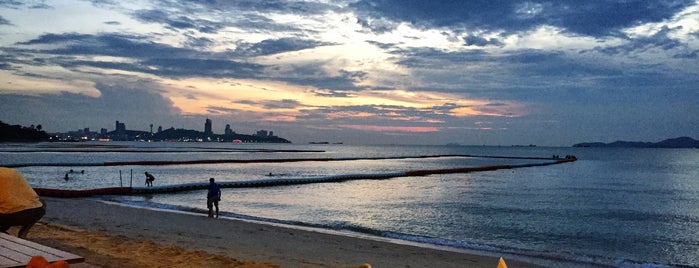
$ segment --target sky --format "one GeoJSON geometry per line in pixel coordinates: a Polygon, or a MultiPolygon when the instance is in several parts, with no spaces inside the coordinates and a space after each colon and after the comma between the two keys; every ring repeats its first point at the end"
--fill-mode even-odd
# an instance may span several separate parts
{"type": "Polygon", "coordinates": [[[0,121],[27,126],[40,124],[46,132],[66,132],[85,128],[114,130],[116,120],[125,123],[127,129],[149,131],[150,125],[203,131],[206,118],[212,119],[214,133],[223,134],[226,123],[240,135],[266,130],[299,144],[322,141],[352,144],[433,144],[569,146],[577,142],[626,140],[633,141],[655,141],[682,136],[699,137],[699,1],[669,0],[544,1],[338,0],[293,1],[289,0],[194,1],[190,0],[54,0],[0,0],[0,121]]]}

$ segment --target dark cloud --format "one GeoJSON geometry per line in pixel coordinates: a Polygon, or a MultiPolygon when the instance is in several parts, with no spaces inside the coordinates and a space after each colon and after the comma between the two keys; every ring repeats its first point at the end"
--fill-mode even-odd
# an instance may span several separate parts
{"type": "Polygon", "coordinates": [[[379,48],[387,50],[394,48],[396,44],[394,43],[384,43],[376,41],[369,40],[364,42],[371,44],[379,48]]]}
{"type": "Polygon", "coordinates": [[[168,77],[190,77],[241,78],[270,77],[263,74],[270,73],[276,79],[303,85],[310,85],[326,89],[337,89],[348,90],[355,89],[354,83],[361,81],[368,75],[363,72],[341,71],[340,75],[328,77],[321,64],[292,65],[292,71],[285,73],[276,72],[268,66],[243,62],[245,57],[250,56],[267,55],[316,47],[327,43],[293,38],[267,40],[254,44],[250,44],[234,52],[214,53],[198,51],[192,48],[209,45],[211,40],[204,38],[191,39],[190,48],[182,48],[155,42],[149,42],[147,37],[137,35],[115,34],[105,34],[96,35],[72,33],[63,34],[45,34],[34,39],[17,43],[22,48],[14,48],[14,55],[19,58],[21,53],[30,54],[38,61],[25,61],[26,64],[37,65],[49,65],[54,64],[74,69],[80,66],[89,66],[106,69],[113,69],[153,74],[168,77]],[[136,62],[117,62],[91,61],[72,57],[81,55],[110,56],[134,59],[136,62]],[[32,49],[36,45],[50,45],[58,47],[50,49],[32,49]],[[231,60],[240,57],[241,61],[231,60]]]}
{"type": "Polygon", "coordinates": [[[25,2],[16,0],[0,0],[0,6],[3,7],[14,9],[17,9],[25,6],[26,4],[25,2]]]}
{"type": "Polygon", "coordinates": [[[34,9],[53,9],[53,6],[51,6],[47,4],[42,2],[43,3],[36,3],[30,6],[29,7],[29,8],[34,9]]]}
{"type": "MultiPolygon", "coordinates": [[[[506,53],[504,56],[494,59],[500,66],[508,72],[517,74],[511,78],[518,78],[524,81],[533,77],[538,77],[545,78],[551,82],[571,81],[577,79],[589,79],[593,77],[614,77],[622,74],[622,70],[616,68],[599,62],[581,60],[581,58],[573,57],[565,53],[556,51],[528,50],[523,50],[506,53]]],[[[530,84],[537,85],[536,81],[530,84]]]]}
{"type": "Polygon", "coordinates": [[[357,23],[369,31],[375,33],[380,34],[392,31],[397,28],[399,24],[395,22],[386,19],[380,18],[361,17],[357,19],[357,23]]]}
{"type": "Polygon", "coordinates": [[[26,48],[20,51],[35,54],[50,56],[38,63],[43,64],[56,64],[66,67],[89,66],[108,69],[115,69],[140,72],[161,75],[167,77],[190,77],[194,76],[213,77],[253,77],[260,73],[265,66],[260,65],[221,59],[219,54],[202,52],[187,48],[180,48],[153,42],[144,42],[142,36],[131,36],[119,34],[88,35],[84,34],[70,33],[66,34],[46,34],[35,39],[17,44],[27,46],[48,44],[61,45],[63,47],[52,49],[36,49],[26,48]],[[75,55],[97,55],[121,57],[135,59],[135,63],[112,62],[79,60],[69,56],[75,55]]]}
{"type": "Polygon", "coordinates": [[[175,14],[174,16],[161,10],[140,10],[134,13],[134,17],[144,22],[155,23],[161,23],[166,25],[172,29],[184,30],[193,29],[203,33],[215,33],[227,25],[223,23],[204,19],[195,19],[183,14],[175,14]]]}
{"type": "Polygon", "coordinates": [[[466,45],[469,46],[477,46],[482,47],[490,45],[498,46],[502,46],[503,44],[500,40],[493,38],[486,38],[474,35],[470,35],[464,38],[464,40],[466,45]]]}
{"type": "Polygon", "coordinates": [[[311,15],[324,14],[329,11],[339,9],[337,6],[329,4],[315,2],[301,1],[269,0],[265,1],[251,0],[232,1],[222,0],[213,0],[209,1],[202,1],[197,4],[218,10],[224,10],[242,12],[273,13],[311,15]]]}
{"type": "Polygon", "coordinates": [[[352,92],[353,91],[337,90],[312,90],[311,93],[312,93],[316,96],[325,97],[339,97],[341,98],[356,97],[356,93],[352,92]]]}
{"type": "Polygon", "coordinates": [[[351,5],[359,12],[361,18],[386,18],[391,20],[409,22],[417,26],[434,27],[461,27],[510,32],[532,29],[542,25],[550,25],[562,28],[569,32],[585,35],[598,36],[615,35],[619,29],[643,23],[660,21],[670,18],[679,11],[696,3],[690,0],[669,0],[651,1],[639,0],[617,1],[583,1],[571,0],[534,2],[517,0],[503,1],[476,0],[472,1],[436,0],[413,1],[393,0],[361,0],[351,5]]]}
{"type": "Polygon", "coordinates": [[[16,43],[19,45],[36,45],[43,44],[60,45],[63,47],[52,49],[26,49],[34,53],[38,53],[52,55],[97,55],[136,58],[180,57],[185,57],[197,55],[202,55],[197,51],[185,48],[179,48],[164,44],[146,41],[150,38],[145,36],[120,34],[110,34],[106,33],[97,35],[72,33],[66,33],[64,34],[45,34],[35,39],[24,42],[16,43]]]}
{"type": "Polygon", "coordinates": [[[281,38],[279,39],[269,39],[256,43],[239,43],[235,53],[240,55],[251,56],[261,56],[286,52],[295,51],[317,47],[319,46],[330,45],[330,43],[317,41],[308,39],[290,38],[281,38]]]}
{"type": "Polygon", "coordinates": [[[601,63],[581,61],[577,58],[560,51],[528,50],[519,50],[496,54],[490,54],[481,50],[475,50],[463,52],[450,52],[433,49],[419,49],[402,50],[395,53],[409,56],[397,63],[412,69],[449,72],[450,69],[472,65],[477,65],[481,71],[475,71],[461,75],[466,76],[473,75],[480,76],[485,73],[502,74],[510,74],[506,76],[495,76],[496,79],[530,78],[532,75],[551,78],[562,76],[573,77],[604,75],[620,75],[620,71],[601,63]]]}
{"type": "Polygon", "coordinates": [[[482,50],[471,50],[465,51],[449,52],[433,48],[413,48],[409,49],[394,50],[392,53],[396,55],[402,55],[404,59],[397,62],[407,67],[414,68],[422,67],[425,68],[434,68],[444,64],[462,64],[472,62],[485,62],[493,60],[493,56],[482,50]]]}
{"type": "Polygon", "coordinates": [[[302,106],[303,106],[299,101],[291,99],[283,99],[285,100],[273,101],[265,101],[262,103],[266,109],[291,109],[298,108],[302,106]]]}
{"type": "Polygon", "coordinates": [[[172,77],[174,76],[187,77],[216,77],[221,78],[225,77],[232,78],[248,78],[257,76],[265,66],[256,64],[242,63],[228,60],[208,59],[186,58],[153,58],[144,61],[141,63],[151,66],[157,66],[157,69],[152,71],[144,70],[146,72],[172,77]]]}
{"type": "Polygon", "coordinates": [[[692,50],[694,51],[683,53],[679,53],[674,55],[673,58],[680,59],[696,59],[698,58],[699,50],[692,50]]]}
{"type": "Polygon", "coordinates": [[[626,54],[632,52],[642,52],[649,49],[658,48],[664,50],[668,50],[677,48],[683,46],[683,43],[673,38],[669,37],[669,34],[676,30],[665,26],[662,29],[653,35],[648,37],[643,37],[628,39],[626,44],[615,46],[600,48],[595,49],[602,53],[610,55],[621,54],[626,54]]]}
{"type": "Polygon", "coordinates": [[[4,18],[5,17],[0,16],[0,25],[14,25],[11,22],[4,18]]]}
{"type": "Polygon", "coordinates": [[[239,101],[234,101],[231,103],[235,103],[249,105],[257,105],[261,104],[257,101],[251,100],[237,100],[239,101]]]}
{"type": "Polygon", "coordinates": [[[285,67],[284,72],[278,66],[269,66],[266,70],[266,77],[281,81],[288,82],[292,84],[312,86],[323,90],[352,91],[350,90],[364,89],[357,86],[354,84],[362,80],[368,75],[364,72],[355,72],[340,70],[340,75],[332,75],[328,74],[324,66],[325,62],[320,61],[302,64],[296,64],[285,67]]]}
{"type": "MultiPolygon", "coordinates": [[[[297,32],[310,31],[307,29],[303,30],[287,24],[278,23],[266,17],[266,14],[293,14],[307,16],[325,14],[330,11],[338,11],[340,7],[330,4],[301,1],[302,2],[280,0],[260,1],[253,0],[233,1],[213,1],[157,1],[159,9],[141,10],[133,13],[134,18],[146,22],[163,24],[174,30],[195,30],[205,33],[215,33],[225,27],[237,27],[249,32],[277,33],[282,32],[297,32]]],[[[104,5],[102,2],[97,4],[104,5]]]]}
{"type": "Polygon", "coordinates": [[[187,36],[188,38],[186,43],[186,47],[203,49],[211,46],[214,44],[214,40],[204,37],[199,37],[187,36]]]}
{"type": "Polygon", "coordinates": [[[349,90],[362,89],[354,85],[354,79],[349,79],[343,76],[327,76],[323,70],[312,68],[297,68],[294,70],[305,72],[305,75],[293,75],[291,74],[283,76],[275,77],[277,79],[299,85],[313,86],[321,89],[338,90],[349,90]],[[307,72],[312,69],[316,69],[315,75],[307,72]]]}

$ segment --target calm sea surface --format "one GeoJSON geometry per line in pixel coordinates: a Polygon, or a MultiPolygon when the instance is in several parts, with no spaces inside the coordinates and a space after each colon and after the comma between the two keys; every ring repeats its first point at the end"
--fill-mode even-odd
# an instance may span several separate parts
{"type": "MultiPolygon", "coordinates": [[[[370,174],[414,170],[546,162],[541,160],[468,157],[409,158],[415,156],[458,154],[490,156],[550,157],[554,155],[576,155],[579,161],[549,166],[466,173],[393,178],[384,180],[366,180],[257,188],[224,188],[221,208],[226,216],[313,227],[449,247],[458,250],[472,250],[524,259],[547,265],[554,263],[580,267],[603,265],[618,267],[649,267],[680,266],[699,267],[699,149],[641,149],[441,146],[378,146],[198,143],[112,143],[0,144],[0,165],[26,165],[17,169],[36,187],[67,189],[86,189],[121,186],[143,187],[145,170],[155,175],[157,185],[207,181],[211,176],[221,181],[317,177],[345,174],[370,174]],[[342,161],[309,161],[278,163],[242,163],[148,166],[141,165],[99,166],[102,162],[123,161],[241,159],[287,159],[292,158],[334,158],[342,161]],[[63,180],[67,172],[70,180],[63,180]]],[[[167,194],[99,197],[110,200],[134,205],[201,212],[205,210],[205,190],[167,194]]]]}

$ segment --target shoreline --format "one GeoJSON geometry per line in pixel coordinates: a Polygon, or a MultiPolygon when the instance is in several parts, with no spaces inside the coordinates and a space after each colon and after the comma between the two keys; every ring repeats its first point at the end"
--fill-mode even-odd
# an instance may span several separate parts
{"type": "MultiPolygon", "coordinates": [[[[108,203],[91,199],[75,199],[43,198],[47,205],[47,212],[41,223],[53,228],[55,233],[62,229],[74,232],[77,241],[93,239],[83,233],[98,233],[91,236],[115,237],[120,240],[138,243],[144,243],[157,248],[147,254],[155,255],[159,259],[170,258],[157,249],[163,247],[167,251],[173,251],[172,247],[177,247],[213,258],[218,256],[234,260],[247,267],[357,267],[366,263],[374,267],[497,267],[498,257],[421,247],[407,243],[395,243],[381,239],[368,239],[359,235],[353,236],[302,228],[292,228],[278,224],[265,224],[248,220],[228,219],[211,219],[195,213],[176,213],[171,211],[147,209],[108,203]]],[[[506,258],[509,267],[542,267],[537,265],[506,258]]],[[[100,260],[92,261],[89,256],[84,256],[88,265],[100,266],[100,260]]],[[[37,241],[45,244],[51,242],[50,235],[37,241]]],[[[117,246],[107,244],[104,250],[109,251],[117,246]]],[[[28,239],[34,241],[33,230],[29,232],[28,239]]],[[[181,261],[193,260],[185,258],[181,261]]]]}

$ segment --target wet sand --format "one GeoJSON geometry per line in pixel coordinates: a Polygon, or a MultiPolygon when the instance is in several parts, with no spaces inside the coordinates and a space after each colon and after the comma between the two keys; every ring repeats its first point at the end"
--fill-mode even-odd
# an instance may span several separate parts
{"type": "MultiPolygon", "coordinates": [[[[138,208],[105,203],[89,199],[73,199],[43,198],[47,205],[47,213],[39,224],[29,232],[28,239],[86,257],[86,263],[80,267],[254,267],[359,267],[367,263],[374,267],[497,267],[498,257],[463,253],[387,242],[380,239],[370,239],[247,221],[231,219],[211,219],[202,214],[172,212],[138,208]]],[[[507,259],[508,267],[539,267],[534,265],[507,259]]]]}

